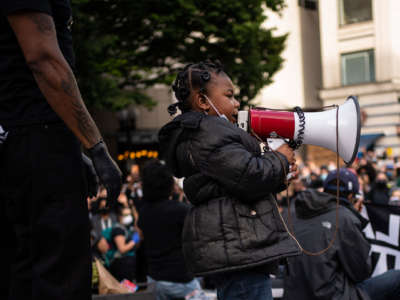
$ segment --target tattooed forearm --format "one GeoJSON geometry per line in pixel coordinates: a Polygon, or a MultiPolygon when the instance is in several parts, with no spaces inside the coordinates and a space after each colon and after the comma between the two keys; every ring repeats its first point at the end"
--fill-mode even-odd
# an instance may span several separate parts
{"type": "Polygon", "coordinates": [[[34,22],[38,31],[44,34],[51,34],[55,32],[55,28],[54,23],[52,17],[49,16],[45,14],[33,14],[31,15],[30,16],[31,20],[34,22]]]}
{"type": "Polygon", "coordinates": [[[70,66],[63,55],[57,42],[57,36],[53,18],[47,14],[35,12],[23,12],[8,15],[8,20],[11,26],[14,31],[25,57],[27,65],[30,69],[43,95],[51,107],[72,131],[85,147],[89,148],[93,146],[101,140],[101,136],[82,99],[74,76],[70,66]]]}
{"type": "Polygon", "coordinates": [[[86,108],[81,98],[77,84],[74,76],[72,72],[68,72],[67,77],[61,80],[61,84],[60,86],[64,93],[70,97],[71,108],[71,118],[74,118],[80,133],[88,141],[92,143],[98,142],[99,137],[99,133],[95,124],[89,113],[86,108]]]}
{"type": "Polygon", "coordinates": [[[78,88],[73,75],[72,72],[68,72],[67,76],[68,77],[61,80],[61,87],[64,92],[69,96],[72,97],[76,97],[78,94],[78,88]]]}
{"type": "Polygon", "coordinates": [[[80,134],[82,134],[86,140],[90,142],[90,144],[94,145],[98,142],[100,138],[99,133],[92,118],[83,104],[81,100],[75,98],[72,102],[73,113],[72,117],[74,117],[76,121],[80,134]]]}
{"type": "Polygon", "coordinates": [[[101,140],[101,136],[81,97],[77,83],[71,69],[64,63],[61,64],[54,59],[49,61],[41,61],[30,65],[31,69],[40,88],[51,106],[54,110],[64,121],[67,125],[75,134],[86,148],[90,148],[101,140]]]}

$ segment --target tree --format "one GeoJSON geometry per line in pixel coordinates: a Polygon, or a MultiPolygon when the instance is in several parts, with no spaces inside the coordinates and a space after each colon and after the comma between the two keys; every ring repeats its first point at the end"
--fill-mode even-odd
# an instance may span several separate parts
{"type": "Polygon", "coordinates": [[[219,59],[240,91],[237,97],[244,105],[249,104],[262,87],[272,82],[272,77],[281,66],[283,61],[280,55],[284,47],[286,36],[273,36],[273,30],[261,27],[266,19],[263,11],[267,8],[279,13],[284,7],[284,0],[137,0],[133,1],[123,0],[73,0],[74,18],[73,32],[78,66],[77,74],[81,90],[88,104],[113,109],[119,109],[133,102],[152,106],[152,101],[143,94],[143,89],[156,84],[171,84],[178,70],[186,63],[209,59],[219,59]]]}

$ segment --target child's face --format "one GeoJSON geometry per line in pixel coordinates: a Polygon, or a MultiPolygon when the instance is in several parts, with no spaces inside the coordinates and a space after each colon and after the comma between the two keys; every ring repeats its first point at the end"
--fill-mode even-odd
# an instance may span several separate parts
{"type": "MultiPolygon", "coordinates": [[[[233,84],[231,80],[226,74],[222,73],[218,74],[212,73],[212,79],[209,83],[207,87],[207,93],[208,97],[220,114],[224,114],[230,122],[234,123],[238,122],[237,121],[238,110],[241,104],[234,98],[234,88],[233,84]]],[[[211,105],[208,112],[209,115],[218,115],[218,114],[211,105]]]]}

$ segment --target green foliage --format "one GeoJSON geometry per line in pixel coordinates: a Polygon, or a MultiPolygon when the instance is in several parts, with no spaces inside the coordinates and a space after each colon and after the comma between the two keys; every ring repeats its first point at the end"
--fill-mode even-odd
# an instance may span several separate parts
{"type": "Polygon", "coordinates": [[[240,90],[238,97],[244,104],[249,104],[262,87],[272,82],[272,77],[280,67],[283,61],[280,55],[284,47],[286,36],[272,36],[272,30],[260,26],[267,20],[263,13],[265,7],[278,13],[284,8],[284,0],[122,0],[73,0],[74,18],[73,34],[77,59],[79,85],[88,104],[113,109],[119,109],[132,102],[151,107],[154,103],[142,93],[144,88],[160,83],[170,85],[175,77],[178,69],[188,62],[196,62],[207,59],[219,59],[224,65],[227,72],[240,90]]]}

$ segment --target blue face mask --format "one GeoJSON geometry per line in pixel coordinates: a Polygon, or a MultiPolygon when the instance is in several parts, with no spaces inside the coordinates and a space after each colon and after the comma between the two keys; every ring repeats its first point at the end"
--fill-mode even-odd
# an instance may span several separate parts
{"type": "Polygon", "coordinates": [[[229,121],[225,114],[220,114],[220,113],[216,107],[213,103],[208,97],[207,95],[203,94],[203,95],[207,100],[216,112],[218,116],[228,121],[229,121]]]}
{"type": "Polygon", "coordinates": [[[327,177],[328,174],[324,173],[326,174],[321,174],[320,176],[321,180],[325,181],[327,177]]]}

